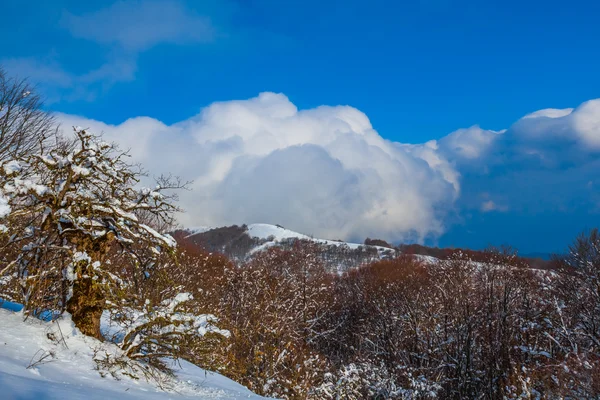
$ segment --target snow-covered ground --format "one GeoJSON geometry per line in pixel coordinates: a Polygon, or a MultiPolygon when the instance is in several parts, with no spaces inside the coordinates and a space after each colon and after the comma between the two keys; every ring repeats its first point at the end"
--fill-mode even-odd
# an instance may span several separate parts
{"type": "Polygon", "coordinates": [[[0,400],[23,400],[78,399],[93,400],[116,399],[263,399],[244,387],[218,374],[209,372],[182,360],[176,368],[176,377],[162,382],[171,389],[165,391],[161,390],[156,383],[151,383],[143,379],[133,379],[123,375],[117,380],[109,376],[103,378],[95,368],[94,351],[98,349],[112,353],[118,353],[117,347],[109,343],[102,343],[92,338],[84,336],[76,329],[68,316],[55,323],[44,322],[32,318],[24,322],[21,314],[0,308],[0,400]]]}

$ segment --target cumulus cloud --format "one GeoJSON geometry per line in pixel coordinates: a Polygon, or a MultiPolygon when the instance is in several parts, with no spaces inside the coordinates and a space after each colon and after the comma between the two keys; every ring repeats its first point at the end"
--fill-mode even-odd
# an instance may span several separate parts
{"type": "Polygon", "coordinates": [[[490,169],[498,168],[504,171],[513,167],[528,170],[535,168],[547,169],[564,168],[570,165],[582,164],[588,158],[595,158],[600,150],[600,99],[585,102],[575,109],[544,109],[526,115],[517,121],[508,129],[499,132],[483,129],[478,126],[458,130],[439,140],[439,147],[442,154],[463,172],[474,170],[478,173],[492,174],[490,169]]]}
{"type": "Polygon", "coordinates": [[[65,126],[78,125],[104,132],[107,137],[132,148],[132,155],[154,173],[168,171],[194,181],[193,190],[182,195],[183,206],[187,211],[181,221],[187,225],[216,225],[261,222],[278,223],[303,232],[319,236],[348,239],[362,239],[366,236],[378,236],[399,240],[420,240],[443,233],[443,217],[459,194],[458,176],[450,164],[439,156],[433,142],[423,145],[405,145],[384,140],[373,128],[367,116],[355,108],[344,106],[324,106],[301,111],[282,94],[263,93],[249,100],[214,103],[192,118],[169,126],[150,118],[134,118],[115,126],[66,115],[59,116],[65,126]]]}
{"type": "Polygon", "coordinates": [[[134,160],[141,162],[153,173],[170,172],[194,182],[192,190],[182,194],[182,205],[188,211],[180,218],[184,225],[219,225],[261,222],[282,224],[292,229],[322,237],[361,240],[368,236],[397,241],[440,237],[449,226],[449,216],[466,219],[474,213],[484,216],[532,215],[556,212],[567,215],[578,210],[599,211],[600,202],[596,184],[600,167],[600,101],[589,101],[572,110],[542,110],[525,116],[503,131],[486,130],[477,126],[458,130],[439,140],[418,144],[404,144],[386,140],[376,132],[365,114],[349,106],[323,106],[301,111],[283,94],[263,93],[255,98],[214,103],[189,119],[170,125],[148,117],[132,118],[116,126],[69,115],[58,115],[64,126],[78,125],[88,127],[131,149],[134,160]]]}
{"type": "Polygon", "coordinates": [[[468,163],[473,159],[481,158],[490,148],[499,134],[503,134],[505,131],[496,132],[496,131],[482,129],[476,125],[469,128],[461,129],[454,131],[440,140],[440,146],[445,152],[448,157],[458,162],[468,163]]]}
{"type": "Polygon", "coordinates": [[[576,108],[559,110],[555,109],[546,109],[527,115],[513,126],[514,133],[523,141],[536,142],[559,141],[566,146],[577,145],[583,151],[600,151],[600,99],[585,102],[576,108]]]}
{"type": "Polygon", "coordinates": [[[497,206],[491,207],[491,203],[481,203],[481,194],[485,193],[497,204],[508,205],[512,211],[534,214],[553,211],[571,212],[577,209],[591,209],[590,196],[585,189],[587,182],[598,176],[600,157],[600,100],[590,100],[573,109],[546,109],[534,112],[523,117],[506,130],[499,132],[487,131],[477,127],[457,131],[440,140],[440,148],[443,156],[452,162],[460,173],[463,192],[458,207],[473,209],[479,208],[483,211],[498,210],[497,206]]]}

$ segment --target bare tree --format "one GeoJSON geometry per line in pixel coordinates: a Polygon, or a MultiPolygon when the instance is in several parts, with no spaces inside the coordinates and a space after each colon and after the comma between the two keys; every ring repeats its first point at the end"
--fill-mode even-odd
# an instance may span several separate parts
{"type": "Polygon", "coordinates": [[[42,143],[56,132],[57,124],[52,115],[42,109],[43,103],[41,97],[35,92],[35,88],[30,85],[25,79],[9,78],[0,66],[0,161],[5,161],[11,158],[19,157],[32,152],[42,143]]]}

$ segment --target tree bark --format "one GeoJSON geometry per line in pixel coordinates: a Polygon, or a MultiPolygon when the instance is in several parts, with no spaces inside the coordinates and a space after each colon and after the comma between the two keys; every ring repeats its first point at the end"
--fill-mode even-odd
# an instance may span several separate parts
{"type": "Polygon", "coordinates": [[[73,288],[73,294],[67,305],[67,311],[72,315],[72,319],[76,327],[84,334],[103,341],[103,338],[100,329],[100,323],[105,301],[101,288],[98,283],[90,278],[84,278],[76,281],[73,288]]]}

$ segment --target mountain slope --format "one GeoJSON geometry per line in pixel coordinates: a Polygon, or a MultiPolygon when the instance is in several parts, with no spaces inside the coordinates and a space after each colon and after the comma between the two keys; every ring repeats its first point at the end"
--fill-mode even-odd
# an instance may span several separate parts
{"type": "Polygon", "coordinates": [[[174,232],[173,236],[181,243],[200,248],[213,252],[219,252],[234,260],[241,262],[251,258],[254,254],[272,247],[277,247],[290,250],[299,240],[316,245],[320,256],[332,270],[340,271],[372,261],[395,256],[398,252],[392,248],[316,238],[284,228],[278,225],[262,224],[247,225],[212,228],[206,227],[193,228],[174,232]]]}

